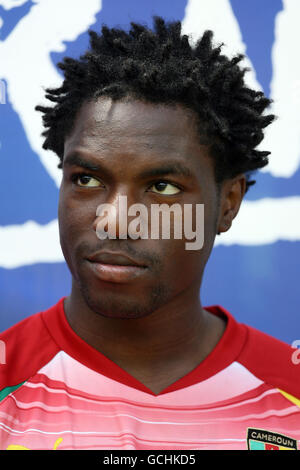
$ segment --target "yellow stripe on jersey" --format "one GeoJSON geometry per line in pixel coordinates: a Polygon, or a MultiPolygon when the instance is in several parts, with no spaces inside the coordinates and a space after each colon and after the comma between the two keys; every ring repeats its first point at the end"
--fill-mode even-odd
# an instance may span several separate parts
{"type": "Polygon", "coordinates": [[[278,389],[280,393],[281,393],[290,401],[294,404],[298,406],[300,409],[300,399],[297,398],[280,389],[278,389]]]}

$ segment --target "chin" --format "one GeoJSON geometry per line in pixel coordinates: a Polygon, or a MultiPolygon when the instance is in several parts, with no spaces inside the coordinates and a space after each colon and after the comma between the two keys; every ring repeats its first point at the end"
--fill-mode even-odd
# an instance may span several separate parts
{"type": "Polygon", "coordinates": [[[125,293],[125,295],[117,291],[114,295],[110,292],[100,291],[96,294],[88,289],[82,288],[81,291],[84,301],[93,312],[107,318],[130,319],[136,319],[145,317],[151,314],[161,306],[165,304],[168,296],[166,290],[159,286],[148,295],[137,294],[131,295],[125,293]]]}

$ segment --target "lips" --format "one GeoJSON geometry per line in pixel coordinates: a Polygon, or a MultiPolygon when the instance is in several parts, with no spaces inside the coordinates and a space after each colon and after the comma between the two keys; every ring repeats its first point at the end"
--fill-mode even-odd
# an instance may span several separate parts
{"type": "Polygon", "coordinates": [[[119,283],[126,283],[135,280],[145,273],[146,267],[132,258],[122,253],[113,252],[99,252],[92,255],[87,258],[89,265],[93,272],[100,280],[108,282],[119,283]]]}
{"type": "Polygon", "coordinates": [[[104,264],[123,266],[133,266],[146,267],[127,255],[117,252],[100,252],[95,254],[88,257],[88,260],[92,262],[104,264]]]}

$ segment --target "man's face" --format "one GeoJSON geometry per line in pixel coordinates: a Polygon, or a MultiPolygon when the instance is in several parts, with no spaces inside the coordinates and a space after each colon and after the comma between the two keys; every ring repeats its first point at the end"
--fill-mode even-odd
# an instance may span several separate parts
{"type": "Polygon", "coordinates": [[[63,178],[60,191],[59,216],[60,240],[65,258],[73,277],[73,287],[92,310],[107,317],[122,318],[138,318],[149,314],[181,295],[198,295],[203,272],[215,238],[219,204],[219,197],[214,175],[213,162],[208,153],[207,147],[199,144],[193,114],[182,107],[144,103],[133,99],[114,102],[110,99],[102,97],[97,101],[85,103],[78,113],[72,130],[66,139],[63,166],[63,178]],[[184,214],[184,204],[204,204],[204,246],[199,250],[187,250],[185,246],[187,241],[183,235],[182,239],[151,239],[150,234],[148,239],[99,239],[96,233],[97,220],[96,211],[100,204],[108,203],[116,207],[116,226],[118,235],[118,196],[127,196],[127,207],[137,203],[143,204],[151,214],[151,204],[179,204],[184,214]],[[132,261],[124,261],[139,266],[115,269],[111,266],[124,263],[120,255],[128,256],[132,261]]]}

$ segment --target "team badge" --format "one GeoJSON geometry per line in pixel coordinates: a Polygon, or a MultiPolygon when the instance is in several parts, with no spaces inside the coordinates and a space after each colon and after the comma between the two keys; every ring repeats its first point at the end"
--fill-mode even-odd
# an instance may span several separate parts
{"type": "Polygon", "coordinates": [[[297,441],[294,439],[285,435],[265,430],[253,428],[247,428],[247,440],[248,450],[297,450],[297,441]]]}

